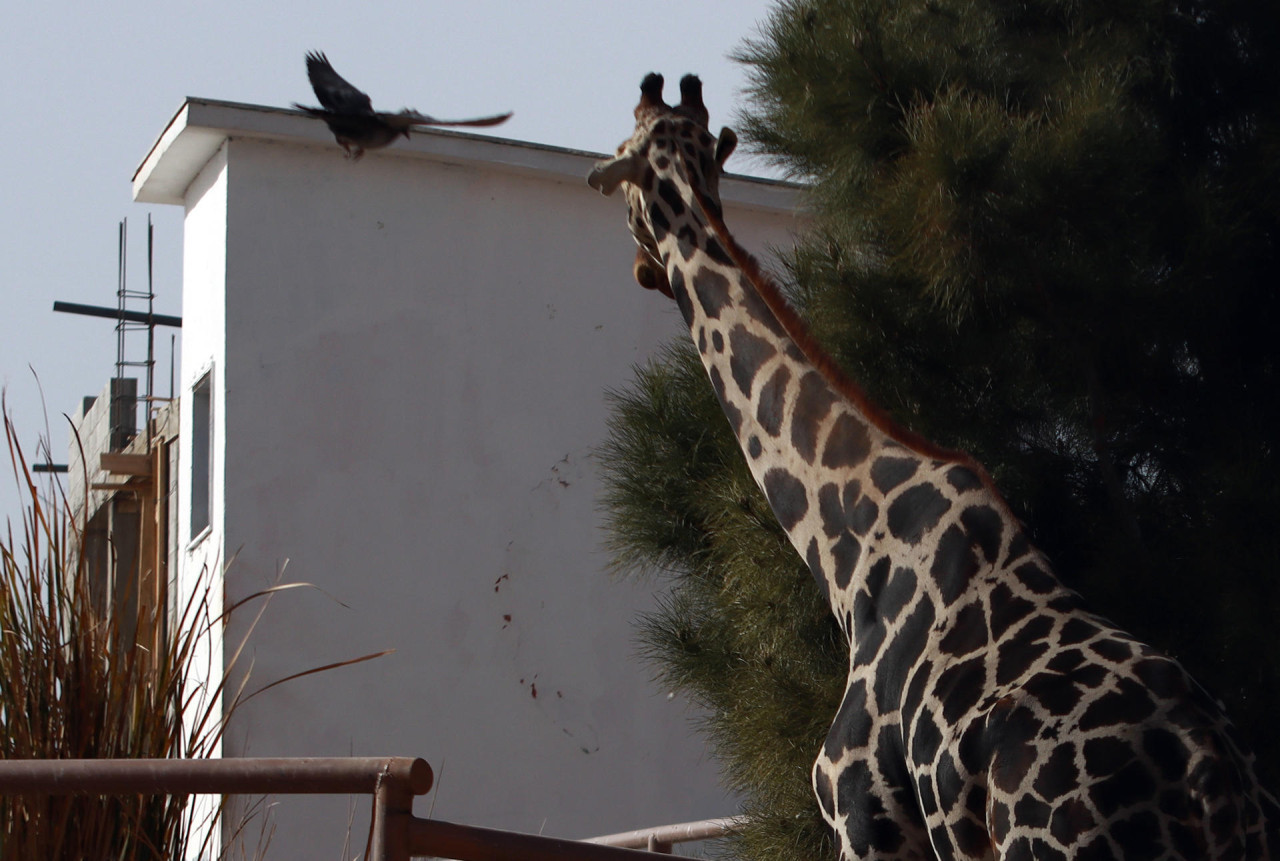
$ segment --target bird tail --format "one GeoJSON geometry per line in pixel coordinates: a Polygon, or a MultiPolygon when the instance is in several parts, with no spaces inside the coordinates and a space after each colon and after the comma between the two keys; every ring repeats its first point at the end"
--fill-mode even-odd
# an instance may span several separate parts
{"type": "Polygon", "coordinates": [[[411,124],[416,125],[449,126],[486,127],[500,125],[512,116],[514,112],[510,112],[479,118],[457,120],[449,119],[439,119],[415,113],[411,115],[411,124]]]}

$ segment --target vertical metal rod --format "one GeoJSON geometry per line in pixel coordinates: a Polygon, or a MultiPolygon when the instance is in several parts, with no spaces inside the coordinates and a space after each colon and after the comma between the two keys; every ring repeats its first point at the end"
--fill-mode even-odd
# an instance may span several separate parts
{"type": "MultiPolygon", "coordinates": [[[[124,344],[124,329],[123,312],[125,308],[124,292],[126,277],[127,233],[127,219],[122,219],[118,225],[117,295],[116,344],[116,358],[115,381],[123,380],[124,344]]],[[[108,450],[115,450],[120,436],[119,418],[122,411],[119,401],[120,382],[116,382],[111,395],[108,428],[108,450]]]]}
{"type": "MultiPolygon", "coordinates": [[[[125,309],[125,287],[127,275],[127,218],[120,221],[118,228],[118,261],[117,284],[117,310],[122,313],[125,309]]],[[[117,379],[123,379],[124,347],[124,328],[123,315],[119,314],[116,325],[117,339],[116,374],[117,379]]]]}
{"type": "Polygon", "coordinates": [[[154,389],[154,335],[155,331],[154,316],[154,292],[153,269],[154,226],[149,212],[147,224],[147,300],[148,304],[147,341],[146,390],[144,400],[144,416],[143,431],[146,437],[146,452],[151,453],[152,435],[150,431],[154,389]]]}
{"type": "Polygon", "coordinates": [[[374,806],[371,825],[371,839],[366,861],[410,861],[410,824],[412,820],[413,793],[404,786],[388,780],[380,780],[374,794],[374,806]]]}
{"type": "Polygon", "coordinates": [[[371,815],[370,832],[366,856],[366,861],[388,861],[387,855],[388,833],[388,819],[386,807],[387,799],[383,791],[384,786],[380,783],[373,794],[373,809],[371,815]]]}

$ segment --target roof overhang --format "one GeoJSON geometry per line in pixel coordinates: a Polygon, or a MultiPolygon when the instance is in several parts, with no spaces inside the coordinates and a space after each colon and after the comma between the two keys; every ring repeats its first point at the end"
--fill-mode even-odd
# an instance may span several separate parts
{"type": "MultiPolygon", "coordinates": [[[[187,188],[227,139],[242,138],[337,148],[324,122],[295,110],[188,97],[161,133],[133,175],[133,198],[138,202],[182,205],[187,188]]],[[[375,157],[423,158],[493,168],[514,173],[535,174],[562,181],[583,183],[594,163],[607,156],[596,153],[473,134],[426,128],[390,149],[376,153],[375,157]]],[[[799,185],[726,173],[721,182],[721,198],[727,203],[769,210],[792,211],[799,205],[799,185]]]]}

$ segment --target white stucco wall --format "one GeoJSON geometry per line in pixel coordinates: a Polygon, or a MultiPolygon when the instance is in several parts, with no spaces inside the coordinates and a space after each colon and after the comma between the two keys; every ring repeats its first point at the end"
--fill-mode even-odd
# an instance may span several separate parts
{"type": "MultiPolygon", "coordinates": [[[[632,250],[620,198],[604,199],[584,185],[590,156],[444,135],[422,135],[407,145],[350,163],[326,140],[322,125],[288,113],[210,103],[179,115],[138,173],[136,197],[185,203],[182,393],[213,367],[215,432],[213,527],[202,542],[180,535],[187,566],[233,557],[224,584],[228,603],[272,583],[287,558],[284,579],[316,585],[277,596],[250,639],[251,689],[291,673],[385,649],[396,651],[376,661],[292,681],[253,700],[237,712],[225,744],[228,756],[412,755],[425,757],[437,772],[437,791],[416,812],[477,825],[577,837],[736,812],[691,725],[688,704],[651,683],[652,670],[636,659],[631,625],[652,602],[649,585],[612,580],[605,572],[593,450],[605,437],[605,389],[624,385],[660,342],[684,333],[674,305],[630,281],[632,250]]],[[[348,830],[349,799],[286,798],[277,809],[271,857],[334,857],[348,830]]],[[[726,182],[726,219],[749,248],[786,244],[793,224],[789,190],[726,182]]],[[[360,798],[349,830],[357,851],[366,836],[368,802],[360,798]]],[[[253,614],[232,620],[224,648],[232,649],[253,614]]],[[[190,410],[182,410],[182,438],[189,440],[190,410]]]]}
{"type": "MultiPolygon", "coordinates": [[[[226,359],[225,314],[227,193],[226,148],[219,148],[194,177],[185,200],[183,276],[183,311],[185,315],[181,355],[179,399],[180,472],[178,479],[177,557],[181,568],[168,597],[172,613],[199,606],[194,589],[208,592],[208,620],[213,620],[222,614],[222,590],[205,588],[217,582],[225,560],[224,517],[214,514],[209,528],[193,534],[191,521],[192,485],[190,478],[192,427],[191,392],[195,384],[208,373],[212,390],[212,438],[210,510],[221,513],[225,506],[224,466],[226,437],[224,405],[226,401],[225,376],[226,359]]],[[[220,627],[204,624],[211,638],[202,640],[193,662],[202,674],[217,680],[223,668],[220,627]]],[[[186,717],[196,721],[200,712],[215,705],[199,696],[186,717]]],[[[206,681],[211,698],[217,685],[206,681]]]]}
{"type": "MultiPolygon", "coordinates": [[[[179,463],[176,481],[178,510],[176,544],[177,572],[171,572],[168,598],[170,619],[186,619],[194,631],[183,721],[190,736],[200,738],[198,755],[217,755],[222,747],[216,740],[217,727],[206,720],[222,713],[222,701],[217,691],[225,668],[223,627],[217,622],[223,611],[222,569],[226,560],[224,534],[225,484],[222,477],[225,463],[225,368],[226,364],[225,315],[227,192],[226,147],[219,147],[193,177],[184,200],[183,303],[184,322],[179,375],[179,463]],[[190,392],[207,373],[212,400],[209,467],[210,527],[192,534],[191,442],[194,435],[190,392]]],[[[192,810],[193,821],[206,823],[218,806],[216,797],[195,798],[192,810]]]]}

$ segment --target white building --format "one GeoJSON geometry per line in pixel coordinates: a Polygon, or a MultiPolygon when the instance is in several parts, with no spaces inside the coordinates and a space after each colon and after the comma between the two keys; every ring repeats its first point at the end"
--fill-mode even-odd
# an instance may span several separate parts
{"type": "MultiPolygon", "coordinates": [[[[177,535],[178,591],[205,565],[224,572],[227,603],[272,584],[288,559],[284,580],[316,585],[276,596],[249,642],[253,687],[308,668],[394,648],[382,659],[291,681],[246,704],[231,723],[223,754],[263,756],[405,755],[426,757],[437,773],[437,789],[416,810],[448,821],[574,838],[736,812],[689,720],[689,705],[652,684],[653,670],[636,658],[632,624],[651,601],[649,584],[617,581],[605,572],[593,450],[605,437],[606,389],[625,385],[659,343],[684,333],[675,305],[634,285],[622,200],[602,198],[583,181],[597,155],[469,135],[427,132],[354,162],[345,160],[322,123],[291,111],[192,99],[172,119],[134,177],[135,199],[185,207],[177,535]]],[[[368,803],[360,799],[349,827],[349,799],[283,798],[270,857],[335,858],[350,827],[354,855],[364,843],[368,803]]],[[[795,192],[777,183],[729,178],[722,185],[727,221],[752,250],[789,244],[795,192]]],[[[214,662],[228,659],[252,614],[233,619],[214,662]]]]}

